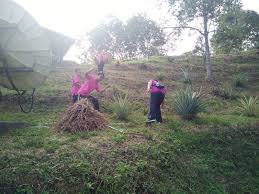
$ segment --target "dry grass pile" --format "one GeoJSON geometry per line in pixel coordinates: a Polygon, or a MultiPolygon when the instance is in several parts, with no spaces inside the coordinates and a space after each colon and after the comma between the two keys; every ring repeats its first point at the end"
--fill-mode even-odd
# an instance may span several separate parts
{"type": "Polygon", "coordinates": [[[57,129],[60,130],[67,131],[75,133],[75,132],[84,131],[102,130],[106,128],[107,126],[107,121],[104,116],[93,108],[91,102],[90,103],[87,99],[83,99],[78,102],[72,105],[65,113],[58,122],[56,126],[57,129]]]}

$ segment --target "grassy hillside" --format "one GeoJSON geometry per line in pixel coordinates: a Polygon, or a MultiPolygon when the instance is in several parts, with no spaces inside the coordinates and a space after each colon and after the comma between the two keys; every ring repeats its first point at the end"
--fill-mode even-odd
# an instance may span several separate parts
{"type": "MultiPolygon", "coordinates": [[[[3,96],[0,106],[0,121],[23,121],[29,124],[27,128],[10,130],[0,134],[0,193],[259,193],[259,115],[252,117],[242,116],[237,108],[239,104],[238,99],[244,95],[259,96],[259,57],[253,53],[238,56],[219,56],[213,58],[214,86],[205,82],[205,69],[201,58],[192,56],[170,57],[153,57],[146,59],[111,63],[105,66],[106,77],[103,82],[104,87],[110,85],[106,92],[102,94],[96,94],[101,102],[101,110],[106,116],[112,126],[125,129],[124,133],[110,129],[103,131],[83,132],[75,134],[57,132],[53,127],[59,116],[69,106],[69,94],[70,80],[67,75],[72,75],[72,69],[65,67],[53,72],[44,84],[37,91],[34,111],[26,114],[20,112],[16,102],[16,97],[12,91],[2,90],[3,96]],[[198,90],[202,87],[203,100],[207,104],[206,112],[200,114],[193,121],[185,121],[176,115],[172,104],[176,91],[186,88],[182,69],[189,72],[193,90],[198,90]],[[148,96],[145,91],[148,80],[157,77],[162,78],[163,82],[167,87],[166,106],[163,112],[164,124],[145,125],[148,108],[148,96]],[[113,98],[115,94],[127,94],[131,109],[131,113],[126,121],[121,121],[116,118],[113,107],[113,98]],[[244,88],[230,87],[233,75],[244,72],[249,79],[244,88]],[[222,95],[218,95],[214,90],[223,91],[231,97],[227,99],[222,95]]],[[[91,66],[84,65],[81,69],[87,69],[91,66]]]]}

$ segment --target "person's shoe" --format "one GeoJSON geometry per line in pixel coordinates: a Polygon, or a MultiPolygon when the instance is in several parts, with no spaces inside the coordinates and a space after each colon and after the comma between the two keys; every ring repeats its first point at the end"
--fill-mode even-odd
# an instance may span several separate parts
{"type": "Polygon", "coordinates": [[[156,122],[156,119],[151,119],[153,120],[149,120],[145,123],[152,123],[156,122]]]}

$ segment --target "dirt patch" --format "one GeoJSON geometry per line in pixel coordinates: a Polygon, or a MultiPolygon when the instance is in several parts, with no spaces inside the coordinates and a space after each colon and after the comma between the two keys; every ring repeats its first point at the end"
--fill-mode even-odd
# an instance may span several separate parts
{"type": "Polygon", "coordinates": [[[28,126],[28,124],[23,122],[17,122],[13,121],[15,122],[4,121],[0,121],[0,133],[4,133],[8,131],[8,130],[15,129],[23,128],[27,126],[28,126]]]}

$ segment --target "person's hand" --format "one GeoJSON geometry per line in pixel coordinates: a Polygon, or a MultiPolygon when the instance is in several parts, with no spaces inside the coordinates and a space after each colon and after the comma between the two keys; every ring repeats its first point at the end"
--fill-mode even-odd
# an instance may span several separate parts
{"type": "Polygon", "coordinates": [[[87,74],[94,70],[94,68],[93,68],[89,69],[89,70],[84,73],[87,74]]]}
{"type": "Polygon", "coordinates": [[[110,85],[107,86],[100,91],[100,93],[101,93],[105,92],[109,87],[110,89],[110,85]]]}

